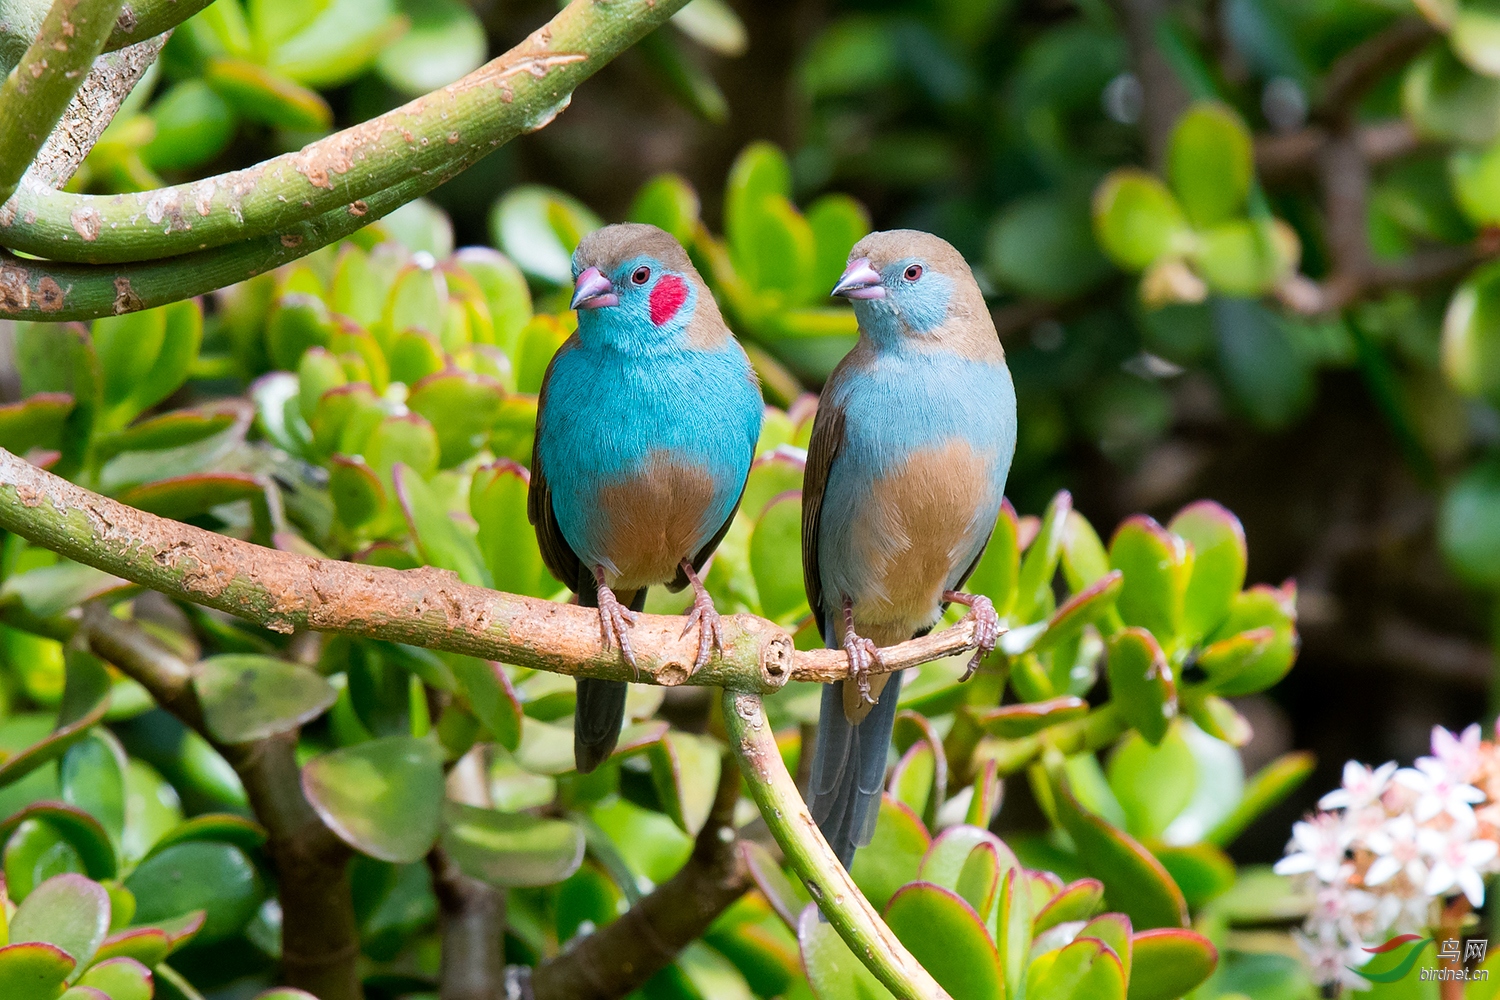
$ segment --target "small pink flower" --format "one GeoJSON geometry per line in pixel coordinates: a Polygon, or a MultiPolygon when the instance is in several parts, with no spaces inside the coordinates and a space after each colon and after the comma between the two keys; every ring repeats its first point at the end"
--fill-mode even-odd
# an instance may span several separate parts
{"type": "Polygon", "coordinates": [[[1345,943],[1314,940],[1303,934],[1296,934],[1297,942],[1306,955],[1315,982],[1321,985],[1336,985],[1356,990],[1369,990],[1372,984],[1353,970],[1366,964],[1373,956],[1364,950],[1362,942],[1345,943]]]}
{"type": "Polygon", "coordinates": [[[1397,767],[1396,762],[1387,762],[1374,770],[1356,761],[1351,760],[1345,764],[1342,779],[1342,787],[1326,794],[1318,801],[1318,808],[1325,810],[1340,808],[1358,809],[1377,803],[1380,799],[1397,767]]]}
{"type": "Polygon", "coordinates": [[[1420,829],[1417,834],[1418,842],[1430,861],[1430,872],[1423,887],[1425,892],[1434,896],[1444,895],[1457,887],[1476,909],[1484,904],[1484,887],[1482,870],[1487,870],[1500,852],[1500,845],[1489,839],[1471,839],[1472,829],[1459,826],[1443,832],[1427,828],[1420,829]]]}
{"type": "Polygon", "coordinates": [[[1413,816],[1418,823],[1424,823],[1445,812],[1463,826],[1472,826],[1476,823],[1472,805],[1485,801],[1486,795],[1477,788],[1454,777],[1440,758],[1424,757],[1417,759],[1416,768],[1404,768],[1396,772],[1395,781],[1417,793],[1417,800],[1412,808],[1413,816]]]}
{"type": "Polygon", "coordinates": [[[1349,843],[1349,835],[1341,819],[1337,814],[1325,812],[1294,824],[1287,855],[1275,865],[1274,872],[1280,875],[1291,875],[1312,872],[1324,883],[1334,883],[1345,860],[1345,853],[1349,843]]]}
{"type": "Polygon", "coordinates": [[[1366,844],[1377,856],[1365,874],[1365,883],[1371,887],[1382,885],[1399,873],[1404,873],[1412,886],[1423,886],[1429,873],[1418,838],[1418,831],[1410,816],[1404,814],[1390,820],[1367,838],[1366,844]]]}
{"type": "Polygon", "coordinates": [[[1419,768],[1424,761],[1434,761],[1441,764],[1453,781],[1468,784],[1476,777],[1482,765],[1482,759],[1480,750],[1481,732],[1480,726],[1476,723],[1469,725],[1459,737],[1439,725],[1433,728],[1431,746],[1433,756],[1420,758],[1415,762],[1419,768]]]}

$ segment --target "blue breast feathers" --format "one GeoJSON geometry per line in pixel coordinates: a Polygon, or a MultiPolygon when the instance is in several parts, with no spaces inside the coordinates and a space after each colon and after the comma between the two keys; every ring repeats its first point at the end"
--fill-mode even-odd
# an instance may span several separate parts
{"type": "Polygon", "coordinates": [[[763,406],[744,352],[732,341],[710,352],[683,347],[642,356],[624,353],[606,344],[580,344],[558,356],[549,378],[547,407],[538,431],[538,452],[552,492],[554,510],[564,538],[586,565],[611,565],[615,560],[599,505],[602,493],[641,474],[649,462],[666,454],[677,464],[699,466],[713,482],[713,494],[692,534],[693,550],[677,557],[689,557],[709,541],[730,514],[742,490],[760,430],[763,406]]]}

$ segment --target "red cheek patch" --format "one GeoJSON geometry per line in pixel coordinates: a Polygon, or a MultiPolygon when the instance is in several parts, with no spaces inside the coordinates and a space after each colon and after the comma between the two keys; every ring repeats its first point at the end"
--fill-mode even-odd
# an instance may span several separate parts
{"type": "Polygon", "coordinates": [[[649,302],[651,322],[659,327],[670,320],[678,311],[688,297],[688,290],[684,280],[674,275],[668,274],[660,278],[650,294],[649,302]]]}

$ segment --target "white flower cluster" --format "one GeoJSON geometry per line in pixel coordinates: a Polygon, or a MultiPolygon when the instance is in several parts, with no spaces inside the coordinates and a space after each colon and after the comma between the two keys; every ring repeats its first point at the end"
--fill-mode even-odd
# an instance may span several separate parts
{"type": "Polygon", "coordinates": [[[1345,765],[1342,786],[1321,798],[1318,814],[1294,825],[1286,856],[1274,867],[1277,874],[1301,876],[1309,885],[1315,903],[1298,938],[1319,983],[1367,990],[1371,983],[1353,971],[1373,957],[1366,949],[1403,933],[1423,931],[1435,923],[1441,900],[1462,893],[1475,908],[1484,902],[1484,875],[1500,870],[1500,746],[1482,739],[1477,723],[1458,736],[1438,726],[1432,732],[1432,755],[1417,759],[1415,767],[1398,769],[1394,761],[1373,769],[1352,760],[1345,765]]]}

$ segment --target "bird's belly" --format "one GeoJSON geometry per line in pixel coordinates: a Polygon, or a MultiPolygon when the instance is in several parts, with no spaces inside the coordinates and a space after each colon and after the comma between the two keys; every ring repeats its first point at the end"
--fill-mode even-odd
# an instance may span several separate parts
{"type": "Polygon", "coordinates": [[[591,541],[597,562],[605,567],[607,585],[625,591],[669,582],[676,577],[681,561],[692,557],[707,543],[717,525],[709,524],[718,492],[713,478],[704,466],[677,460],[658,451],[634,471],[599,486],[595,500],[596,516],[591,541]]]}
{"type": "Polygon", "coordinates": [[[858,569],[851,595],[857,631],[883,645],[901,641],[937,622],[943,592],[952,586],[974,558],[990,532],[999,498],[991,479],[991,458],[961,439],[951,439],[940,445],[913,451],[907,460],[874,479],[867,494],[852,513],[851,554],[858,569]]]}

